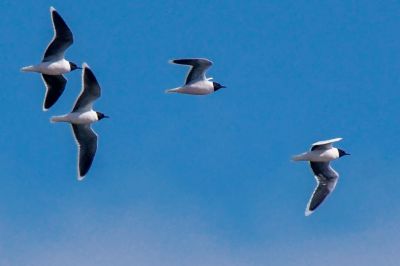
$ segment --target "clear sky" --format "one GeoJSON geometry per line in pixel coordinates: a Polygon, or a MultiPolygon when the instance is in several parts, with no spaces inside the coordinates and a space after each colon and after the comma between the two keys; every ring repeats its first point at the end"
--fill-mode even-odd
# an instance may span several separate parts
{"type": "Polygon", "coordinates": [[[22,1],[1,0],[0,5],[1,118],[0,143],[0,266],[136,265],[145,266],[295,265],[299,266],[330,265],[399,265],[400,184],[399,165],[400,33],[400,4],[396,1],[162,1],[63,1],[22,1]],[[40,62],[44,50],[53,35],[49,12],[51,4],[57,9],[74,33],[75,43],[67,52],[67,59],[78,64],[88,62],[102,87],[102,96],[94,107],[112,118],[93,125],[99,136],[99,148],[92,168],[83,182],[78,182],[76,176],[76,147],[68,124],[49,124],[50,116],[69,112],[81,88],[80,71],[69,72],[66,92],[49,112],[41,111],[44,87],[39,74],[19,72],[20,67],[40,62]],[[307,163],[291,163],[291,156],[309,149],[311,143],[334,137],[344,137],[337,145],[352,154],[333,163],[334,168],[341,174],[336,190],[312,216],[304,217],[304,209],[316,183],[307,163]],[[164,90],[181,85],[187,72],[186,67],[167,64],[168,59],[182,57],[207,57],[215,62],[207,74],[228,87],[206,97],[164,94],[164,90]]]}

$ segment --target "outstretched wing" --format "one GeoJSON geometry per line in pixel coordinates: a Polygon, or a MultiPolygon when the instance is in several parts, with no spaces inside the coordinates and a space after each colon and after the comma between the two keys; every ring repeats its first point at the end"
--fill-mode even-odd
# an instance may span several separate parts
{"type": "Polygon", "coordinates": [[[46,87],[46,91],[43,106],[43,110],[47,110],[54,105],[62,94],[65,88],[67,81],[63,75],[50,75],[42,74],[42,78],[44,82],[46,87]]]}
{"type": "Polygon", "coordinates": [[[52,40],[46,49],[43,57],[42,62],[46,62],[50,61],[57,60],[64,58],[64,54],[67,48],[73,44],[73,36],[71,31],[65,22],[56,10],[52,6],[50,9],[53,26],[54,32],[54,36],[52,40]]]}
{"type": "Polygon", "coordinates": [[[312,152],[314,150],[324,149],[328,149],[332,148],[332,144],[341,140],[343,139],[341,138],[335,138],[333,139],[321,141],[316,142],[312,144],[312,149],[311,147],[312,152]]]}
{"type": "Polygon", "coordinates": [[[89,170],[92,164],[97,148],[97,134],[91,129],[90,124],[71,124],[73,131],[78,147],[78,180],[82,180],[89,170]]]}
{"type": "Polygon", "coordinates": [[[330,165],[329,162],[309,162],[317,182],[317,186],[314,191],[307,205],[305,213],[306,216],[310,215],[325,199],[334,189],[336,185],[339,175],[330,165]]]}
{"type": "Polygon", "coordinates": [[[172,60],[169,62],[176,64],[187,65],[191,66],[191,67],[188,73],[185,81],[185,85],[201,80],[206,80],[206,78],[205,74],[208,68],[213,64],[210,60],[201,58],[193,58],[191,59],[178,59],[172,60]]]}
{"type": "Polygon", "coordinates": [[[82,75],[82,89],[81,93],[78,97],[74,105],[72,112],[74,112],[78,110],[83,110],[87,111],[92,109],[93,102],[101,96],[101,89],[99,84],[98,83],[96,78],[93,73],[89,67],[86,63],[83,63],[82,68],[83,68],[82,75]]]}

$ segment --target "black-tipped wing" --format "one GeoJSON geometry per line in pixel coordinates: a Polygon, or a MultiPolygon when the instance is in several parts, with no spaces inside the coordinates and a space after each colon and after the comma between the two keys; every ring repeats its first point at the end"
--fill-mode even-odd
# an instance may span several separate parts
{"type": "Polygon", "coordinates": [[[82,79],[82,90],[74,106],[72,111],[74,112],[78,110],[88,110],[92,109],[93,102],[101,96],[101,90],[96,78],[90,68],[85,64],[83,64],[82,79]]]}
{"type": "Polygon", "coordinates": [[[46,92],[43,105],[43,109],[46,110],[53,106],[62,94],[65,88],[67,81],[64,77],[63,75],[50,75],[42,74],[42,78],[45,84],[46,88],[46,92]]]}
{"type": "Polygon", "coordinates": [[[319,141],[317,142],[312,144],[312,146],[311,151],[315,150],[319,150],[328,149],[332,148],[332,144],[341,140],[343,139],[341,138],[335,138],[333,139],[321,141],[319,141]]]}
{"type": "Polygon", "coordinates": [[[80,178],[82,178],[86,175],[92,164],[97,148],[97,135],[91,128],[89,124],[78,125],[76,124],[72,124],[73,133],[78,145],[78,173],[80,178]]]}
{"type": "Polygon", "coordinates": [[[51,15],[54,31],[54,36],[52,40],[46,49],[43,57],[42,62],[57,60],[64,58],[65,51],[68,47],[72,45],[73,41],[73,36],[71,31],[65,22],[59,14],[54,8],[50,8],[51,15]]]}
{"type": "Polygon", "coordinates": [[[336,185],[339,176],[337,172],[330,166],[329,162],[309,162],[317,182],[317,186],[312,195],[308,203],[306,211],[306,215],[310,215],[324,200],[334,189],[336,185]]]}
{"type": "Polygon", "coordinates": [[[190,65],[191,67],[188,73],[185,81],[185,85],[199,80],[206,80],[206,78],[205,74],[207,69],[213,64],[210,60],[206,59],[198,58],[199,59],[194,58],[192,59],[179,59],[171,60],[171,63],[179,64],[184,65],[190,65]]]}

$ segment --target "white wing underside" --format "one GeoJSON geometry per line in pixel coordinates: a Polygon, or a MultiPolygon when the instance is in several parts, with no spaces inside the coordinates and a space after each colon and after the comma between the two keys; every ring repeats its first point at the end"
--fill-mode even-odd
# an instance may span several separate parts
{"type": "Polygon", "coordinates": [[[342,138],[335,138],[333,139],[320,141],[316,142],[311,145],[312,147],[313,148],[317,146],[320,146],[317,148],[322,149],[329,149],[333,147],[332,144],[334,143],[342,140],[342,138]]]}
{"type": "Polygon", "coordinates": [[[343,139],[344,138],[335,138],[333,139],[325,140],[316,142],[312,144],[312,146],[323,145],[327,144],[331,144],[339,141],[343,139]]]}

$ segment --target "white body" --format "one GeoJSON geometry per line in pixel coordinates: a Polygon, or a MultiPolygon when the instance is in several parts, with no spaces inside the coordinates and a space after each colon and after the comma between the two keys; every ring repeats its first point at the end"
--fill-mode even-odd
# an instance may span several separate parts
{"type": "Polygon", "coordinates": [[[180,93],[184,94],[201,95],[206,95],[211,93],[214,92],[214,87],[212,82],[208,80],[202,80],[195,82],[185,85],[185,86],[167,90],[166,92],[169,93],[180,93]]]}
{"type": "Polygon", "coordinates": [[[49,75],[61,75],[67,73],[71,71],[71,69],[70,65],[68,61],[64,59],[62,59],[52,62],[43,62],[39,64],[25,67],[22,68],[21,71],[26,72],[36,72],[49,75]]]}
{"type": "Polygon", "coordinates": [[[98,121],[98,117],[96,112],[92,110],[84,112],[73,112],[65,115],[59,116],[54,116],[51,118],[51,122],[68,122],[74,124],[90,124],[98,121]]]}
{"type": "Polygon", "coordinates": [[[323,162],[328,162],[339,158],[339,152],[337,148],[329,148],[331,149],[321,150],[316,150],[307,152],[297,155],[293,156],[292,160],[297,161],[302,161],[323,162]]]}

